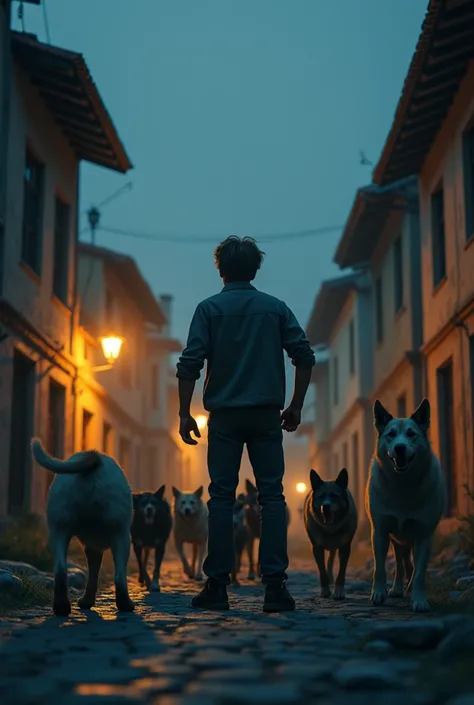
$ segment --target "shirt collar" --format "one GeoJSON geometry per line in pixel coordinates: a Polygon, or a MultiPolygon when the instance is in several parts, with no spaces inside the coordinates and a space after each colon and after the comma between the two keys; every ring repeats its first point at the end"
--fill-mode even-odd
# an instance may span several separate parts
{"type": "Polygon", "coordinates": [[[233,290],[254,290],[255,288],[250,282],[244,281],[235,281],[227,284],[223,287],[222,292],[233,290]]]}

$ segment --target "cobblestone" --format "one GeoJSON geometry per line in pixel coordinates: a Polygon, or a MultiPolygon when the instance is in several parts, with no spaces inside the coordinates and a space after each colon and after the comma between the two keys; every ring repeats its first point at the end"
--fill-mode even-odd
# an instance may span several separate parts
{"type": "Polygon", "coordinates": [[[55,618],[47,607],[10,616],[0,623],[0,702],[4,705],[55,705],[139,703],[149,705],[223,705],[271,703],[289,704],[314,702],[341,705],[350,699],[351,705],[375,700],[380,705],[399,703],[402,696],[404,705],[421,705],[471,702],[472,684],[453,681],[441,645],[455,638],[456,629],[468,630],[464,616],[413,615],[406,600],[390,600],[381,608],[373,609],[369,602],[367,587],[351,578],[344,603],[320,599],[314,565],[299,565],[290,574],[289,585],[297,601],[297,612],[270,616],[262,613],[263,587],[243,580],[241,588],[230,590],[231,609],[227,614],[192,611],[188,604],[199,585],[183,577],[178,564],[168,560],[163,566],[162,593],[148,593],[138,586],[135,577],[130,578],[131,594],[136,603],[136,612],[124,615],[117,614],[111,589],[103,591],[94,610],[86,614],[75,607],[69,618],[55,618]]]}

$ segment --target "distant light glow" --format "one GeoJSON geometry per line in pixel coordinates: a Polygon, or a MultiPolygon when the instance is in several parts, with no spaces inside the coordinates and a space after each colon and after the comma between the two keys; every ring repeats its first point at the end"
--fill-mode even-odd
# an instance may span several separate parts
{"type": "Polygon", "coordinates": [[[296,491],[301,494],[306,492],[307,488],[307,487],[306,483],[302,482],[298,482],[296,485],[296,491]]]}
{"type": "Polygon", "coordinates": [[[196,422],[199,430],[203,430],[206,427],[207,423],[207,416],[202,414],[200,414],[196,416],[196,422]]]}

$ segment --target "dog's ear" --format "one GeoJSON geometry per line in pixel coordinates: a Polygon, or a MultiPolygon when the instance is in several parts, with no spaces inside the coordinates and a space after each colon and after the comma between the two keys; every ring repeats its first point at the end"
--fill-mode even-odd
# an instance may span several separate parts
{"type": "Polygon", "coordinates": [[[173,496],[177,499],[181,496],[181,493],[177,488],[173,486],[172,489],[173,496]]]}
{"type": "Polygon", "coordinates": [[[133,507],[135,508],[137,503],[140,496],[140,493],[132,493],[133,507]]]}
{"type": "Polygon", "coordinates": [[[162,499],[165,493],[166,485],[162,485],[154,494],[155,497],[159,499],[162,499]]]}
{"type": "Polygon", "coordinates": [[[248,479],[246,479],[246,489],[248,494],[255,494],[257,493],[257,489],[255,485],[248,479]]]}
{"type": "Polygon", "coordinates": [[[348,487],[348,473],[346,468],[343,468],[340,472],[336,479],[336,483],[341,489],[346,490],[348,487]]]}
{"type": "Polygon", "coordinates": [[[385,408],[380,401],[381,400],[376,399],[374,406],[373,412],[374,416],[374,425],[378,432],[381,433],[393,418],[393,417],[385,408]]]}
{"type": "Polygon", "coordinates": [[[317,492],[321,486],[324,482],[319,475],[314,469],[311,469],[310,474],[310,481],[313,491],[317,492]]]}
{"type": "Polygon", "coordinates": [[[427,398],[424,398],[412,415],[411,418],[420,428],[424,432],[422,433],[427,433],[430,426],[430,417],[431,413],[430,408],[430,404],[427,398]]]}
{"type": "Polygon", "coordinates": [[[196,497],[200,499],[202,497],[203,491],[203,486],[200,486],[194,493],[196,497]]]}

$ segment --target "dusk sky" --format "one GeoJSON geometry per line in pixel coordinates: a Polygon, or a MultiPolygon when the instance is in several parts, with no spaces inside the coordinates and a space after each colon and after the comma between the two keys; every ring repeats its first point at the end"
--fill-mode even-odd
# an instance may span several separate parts
{"type": "MultiPolygon", "coordinates": [[[[52,44],[82,52],[135,168],[125,177],[87,164],[82,166],[81,209],[102,201],[128,180],[133,181],[133,189],[103,209],[102,225],[133,232],[208,236],[212,242],[187,244],[151,241],[99,232],[98,243],[133,255],[155,292],[175,295],[174,333],[183,340],[196,303],[221,288],[212,257],[213,245],[232,232],[256,236],[344,224],[357,187],[370,181],[372,169],[359,163],[360,148],[375,163],[386,138],[427,6],[425,0],[189,0],[46,0],[52,44]]],[[[255,284],[286,301],[305,326],[320,281],[338,273],[331,261],[339,232],[320,236],[261,244],[268,256],[255,284]]],[[[46,40],[42,7],[25,5],[25,29],[46,40]]]]}

